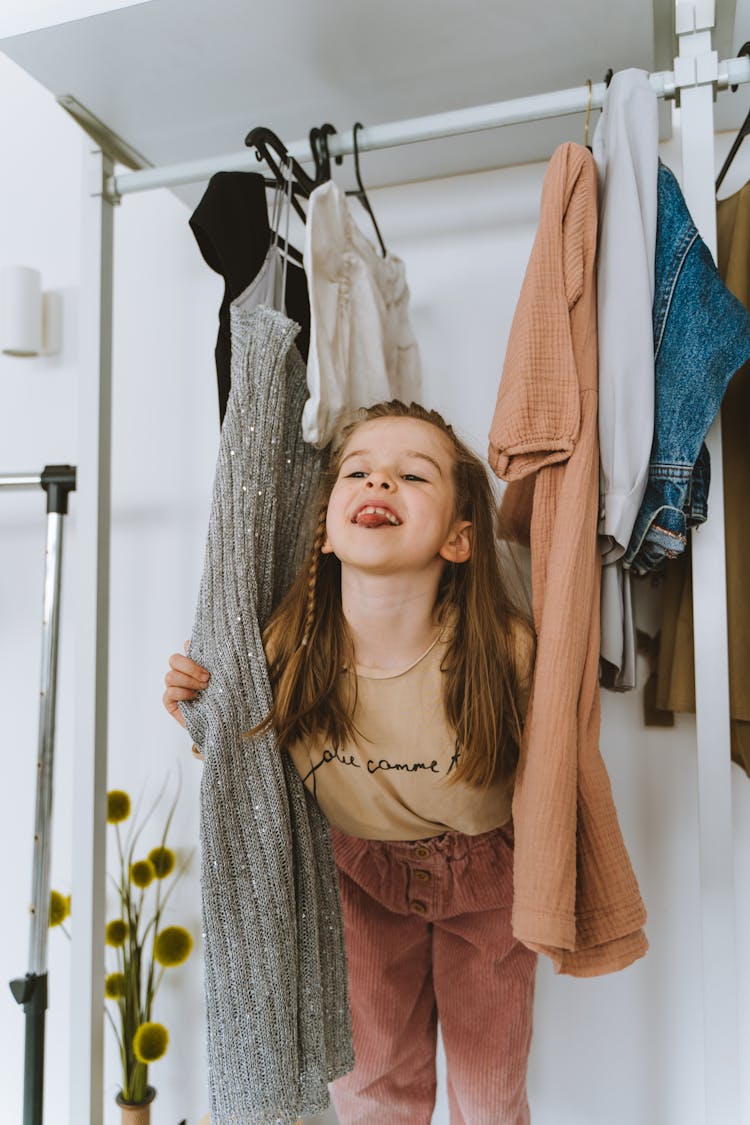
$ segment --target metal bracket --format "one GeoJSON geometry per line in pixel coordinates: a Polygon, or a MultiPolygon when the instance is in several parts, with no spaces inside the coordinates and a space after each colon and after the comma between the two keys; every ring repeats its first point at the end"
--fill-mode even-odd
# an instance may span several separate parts
{"type": "Polygon", "coordinates": [[[679,56],[674,59],[675,88],[715,83],[718,81],[718,54],[715,50],[710,52],[694,56],[679,56]]]}
{"type": "MultiPolygon", "coordinates": [[[[113,173],[113,163],[105,154],[103,175],[99,175],[99,166],[92,160],[88,165],[88,180],[87,184],[88,194],[92,197],[100,197],[113,206],[119,205],[123,198],[114,188],[115,180],[113,173]]],[[[102,150],[92,149],[90,152],[94,153],[102,150]]]]}
{"type": "Polygon", "coordinates": [[[674,60],[675,104],[680,107],[680,89],[712,84],[715,101],[719,79],[719,67],[718,52],[711,48],[711,30],[714,24],[715,12],[715,0],[689,0],[689,2],[677,2],[675,9],[675,31],[680,40],[680,53],[674,60]]]}
{"type": "Polygon", "coordinates": [[[122,196],[116,192],[113,171],[114,164],[120,164],[131,170],[141,170],[153,167],[152,163],[106,125],[72,95],[62,95],[57,98],[58,103],[77,123],[111,162],[111,166],[105,173],[103,189],[98,183],[92,184],[90,194],[94,196],[100,196],[111,205],[120,205],[122,196]]]}
{"type": "Polygon", "coordinates": [[[106,176],[101,194],[105,201],[114,206],[119,206],[122,201],[122,195],[118,193],[115,187],[116,179],[113,175],[106,176]]]}
{"type": "Polygon", "coordinates": [[[677,0],[675,7],[675,33],[679,38],[680,52],[675,61],[675,105],[680,105],[680,88],[711,85],[714,89],[714,102],[716,98],[716,89],[719,82],[719,54],[711,49],[711,32],[716,20],[716,0],[677,0]]]}
{"type": "Polygon", "coordinates": [[[675,9],[675,34],[679,36],[699,31],[712,29],[715,25],[715,0],[678,0],[675,9]]]}

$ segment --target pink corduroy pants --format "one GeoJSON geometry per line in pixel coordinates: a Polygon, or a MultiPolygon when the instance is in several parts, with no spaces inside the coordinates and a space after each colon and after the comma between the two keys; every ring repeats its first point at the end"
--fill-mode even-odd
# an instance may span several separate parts
{"type": "Polygon", "coordinates": [[[526,1071],[531,1038],[536,955],[511,936],[513,838],[511,824],[474,837],[451,831],[432,839],[410,842],[365,840],[331,829],[342,897],[355,1059],[355,1069],[331,1085],[331,1094],[341,1125],[430,1125],[436,1093],[436,1050],[438,1018],[447,1062],[447,1082],[451,1125],[528,1125],[530,1118],[526,1090],[526,1071]]]}

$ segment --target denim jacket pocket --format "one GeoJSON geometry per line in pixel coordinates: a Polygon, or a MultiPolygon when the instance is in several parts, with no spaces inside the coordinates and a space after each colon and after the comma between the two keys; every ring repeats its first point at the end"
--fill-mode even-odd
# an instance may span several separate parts
{"type": "Polygon", "coordinates": [[[623,567],[642,574],[660,569],[666,558],[675,557],[684,551],[687,543],[688,523],[684,508],[690,489],[691,465],[673,466],[652,464],[644,500],[636,522],[628,549],[623,558],[623,567]]]}
{"type": "Polygon", "coordinates": [[[689,527],[706,520],[708,485],[710,472],[705,437],[717,413],[730,378],[750,356],[750,315],[722,282],[710,252],[698,234],[673,173],[660,163],[658,174],[658,206],[653,321],[655,357],[655,424],[648,483],[622,565],[641,574],[660,569],[665,559],[683,552],[689,527]]]}
{"type": "Polygon", "coordinates": [[[628,550],[623,559],[623,566],[640,575],[661,570],[666,559],[679,556],[686,548],[688,531],[707,520],[707,498],[710,481],[710,459],[707,447],[702,443],[695,465],[651,465],[648,486],[628,550]]]}

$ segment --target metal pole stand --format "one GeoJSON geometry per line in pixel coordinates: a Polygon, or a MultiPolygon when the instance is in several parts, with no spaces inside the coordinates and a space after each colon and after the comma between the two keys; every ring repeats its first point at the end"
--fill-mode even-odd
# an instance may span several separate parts
{"type": "Polygon", "coordinates": [[[33,866],[32,871],[31,922],[29,956],[30,968],[25,977],[10,981],[10,988],[17,1002],[23,1005],[25,1017],[24,1102],[23,1125],[42,1125],[43,1101],[45,1014],[47,1003],[47,947],[50,889],[50,852],[54,738],[62,547],[62,517],[67,514],[69,493],[76,488],[76,469],[68,465],[53,465],[45,468],[41,475],[26,474],[0,477],[0,487],[25,488],[41,486],[47,493],[47,540],[46,544],[42,640],[42,659],[33,866]]]}

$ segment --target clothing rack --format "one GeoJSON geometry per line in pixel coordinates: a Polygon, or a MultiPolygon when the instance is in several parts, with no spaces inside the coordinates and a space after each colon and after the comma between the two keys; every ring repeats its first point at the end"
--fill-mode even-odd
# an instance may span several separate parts
{"type": "MultiPolygon", "coordinates": [[[[79,402],[78,532],[76,539],[77,670],[74,780],[73,897],[77,907],[72,949],[72,1040],[70,1120],[79,1125],[100,1125],[103,1096],[101,980],[103,976],[105,811],[109,584],[112,286],[114,206],[127,194],[206,179],[216,171],[258,167],[252,150],[115,176],[112,158],[87,144],[84,167],[79,402]]],[[[699,828],[706,1125],[740,1125],[727,632],[721,439],[718,420],[706,439],[712,461],[711,519],[693,539],[694,607],[699,828]]],[[[710,40],[715,21],[715,0],[675,0],[675,27],[679,48],[673,71],[651,74],[650,81],[659,97],[680,97],[684,196],[698,228],[714,255],[716,247],[713,134],[713,91],[750,81],[750,58],[719,60],[710,40]]],[[[586,111],[602,106],[607,86],[599,84],[367,128],[358,134],[359,152],[586,111]]],[[[329,136],[330,157],[354,153],[353,136],[348,133],[329,136]]],[[[290,153],[301,162],[311,159],[306,140],[289,146],[290,153]]]]}
{"type": "MultiPolygon", "coordinates": [[[[587,85],[564,90],[363,128],[358,135],[358,150],[362,152],[471,133],[519,123],[524,123],[598,109],[604,105],[607,85],[603,82],[591,86],[591,94],[587,85]]],[[[245,149],[239,152],[112,176],[107,179],[107,191],[116,200],[128,194],[205,180],[217,171],[256,169],[258,162],[253,149],[245,149]]],[[[750,81],[750,57],[725,60],[718,64],[717,89],[723,89],[750,81]]],[[[675,71],[653,72],[648,79],[658,97],[673,98],[680,87],[675,71]]],[[[332,134],[326,139],[330,158],[354,154],[353,133],[332,134]]],[[[302,163],[312,160],[309,143],[305,138],[287,146],[289,155],[302,163]]]]}

